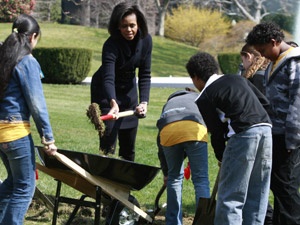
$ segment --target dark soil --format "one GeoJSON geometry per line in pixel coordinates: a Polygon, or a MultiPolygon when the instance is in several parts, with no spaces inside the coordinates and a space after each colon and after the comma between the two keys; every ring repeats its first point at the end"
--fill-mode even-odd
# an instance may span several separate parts
{"type": "MultiPolygon", "coordinates": [[[[40,201],[39,199],[34,198],[31,204],[26,216],[24,225],[52,225],[52,218],[53,214],[52,210],[48,209],[45,203],[40,201]]],[[[94,225],[94,209],[85,207],[80,207],[80,208],[76,215],[71,225],[94,225]]],[[[59,207],[58,214],[57,224],[65,224],[67,221],[74,207],[73,205],[69,205],[64,203],[60,203],[59,207]]],[[[163,215],[166,211],[162,211],[157,215],[155,216],[153,225],[165,225],[165,216],[163,215]]],[[[183,222],[184,225],[192,225],[193,217],[185,217],[184,215],[183,222]]],[[[105,218],[101,216],[101,225],[105,223],[105,218]]],[[[55,201],[54,200],[53,196],[48,196],[51,201],[55,201]]],[[[140,222],[140,225],[148,224],[150,223],[144,222],[140,222]]]]}

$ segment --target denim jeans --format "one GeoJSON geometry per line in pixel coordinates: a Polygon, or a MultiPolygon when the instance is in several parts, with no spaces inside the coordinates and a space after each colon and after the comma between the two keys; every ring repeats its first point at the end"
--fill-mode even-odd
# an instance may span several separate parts
{"type": "Polygon", "coordinates": [[[271,128],[268,126],[256,126],[234,135],[229,139],[223,155],[219,181],[215,220],[215,225],[263,225],[265,217],[268,203],[272,162],[272,141],[271,128]]]}
{"type": "Polygon", "coordinates": [[[194,186],[195,192],[196,206],[199,198],[202,197],[208,198],[210,194],[208,172],[208,160],[207,143],[205,142],[192,141],[182,143],[169,147],[162,146],[163,148],[167,163],[168,167],[167,194],[167,202],[166,221],[166,225],[182,225],[182,186],[184,174],[184,159],[186,154],[190,163],[191,173],[191,178],[194,186]]]}
{"type": "Polygon", "coordinates": [[[0,225],[22,225],[26,213],[33,196],[35,188],[35,160],[34,147],[31,135],[25,137],[12,142],[4,143],[0,143],[0,155],[6,169],[8,177],[0,185],[0,225]]]}

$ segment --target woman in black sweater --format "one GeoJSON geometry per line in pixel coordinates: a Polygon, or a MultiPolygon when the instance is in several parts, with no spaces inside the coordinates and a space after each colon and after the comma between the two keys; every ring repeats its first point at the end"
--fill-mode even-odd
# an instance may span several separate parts
{"type": "Polygon", "coordinates": [[[147,23],[143,14],[137,5],[131,5],[128,3],[124,2],[115,6],[111,16],[108,29],[110,36],[103,45],[102,56],[102,64],[98,70],[93,76],[91,86],[91,101],[99,104],[102,114],[115,114],[117,119],[119,112],[127,110],[135,110],[137,116],[126,117],[111,121],[105,121],[106,128],[104,136],[100,138],[100,150],[106,154],[110,153],[114,154],[116,145],[117,137],[119,141],[119,156],[127,160],[134,161],[135,155],[135,143],[139,117],[145,117],[148,105],[151,82],[151,67],[152,39],[148,32],[147,23]],[[136,70],[138,67],[138,86],[136,78],[136,70]]]}

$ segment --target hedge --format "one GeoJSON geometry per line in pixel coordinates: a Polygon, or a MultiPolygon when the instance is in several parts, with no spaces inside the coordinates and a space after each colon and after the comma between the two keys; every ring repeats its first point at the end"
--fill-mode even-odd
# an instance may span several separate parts
{"type": "Polygon", "coordinates": [[[45,77],[42,80],[43,83],[64,84],[78,84],[82,82],[87,76],[91,68],[92,50],[88,49],[78,48],[36,48],[33,50],[33,54],[40,64],[45,77]]]}
{"type": "Polygon", "coordinates": [[[239,53],[221,53],[217,56],[219,64],[222,73],[227,74],[237,74],[239,67],[242,61],[239,53]]]}

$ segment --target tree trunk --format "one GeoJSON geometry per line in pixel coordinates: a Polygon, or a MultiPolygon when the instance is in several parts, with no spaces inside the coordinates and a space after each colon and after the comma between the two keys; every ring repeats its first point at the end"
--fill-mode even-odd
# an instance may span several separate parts
{"type": "Polygon", "coordinates": [[[160,36],[162,36],[163,38],[164,34],[164,29],[165,21],[166,11],[159,11],[159,20],[158,27],[158,31],[157,35],[160,36]]]}
{"type": "Polygon", "coordinates": [[[159,0],[155,0],[156,6],[157,4],[158,12],[158,17],[159,15],[158,22],[158,31],[157,35],[160,36],[164,36],[164,26],[165,18],[167,10],[169,3],[170,0],[159,0]],[[162,1],[162,3],[160,2],[162,1]]]}
{"type": "Polygon", "coordinates": [[[90,26],[90,16],[91,18],[90,11],[91,11],[90,8],[90,0],[86,0],[82,3],[81,8],[81,25],[86,26],[90,26]]]}

